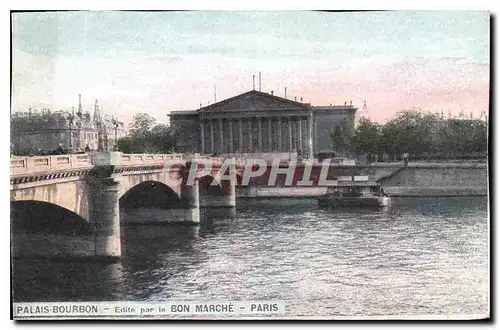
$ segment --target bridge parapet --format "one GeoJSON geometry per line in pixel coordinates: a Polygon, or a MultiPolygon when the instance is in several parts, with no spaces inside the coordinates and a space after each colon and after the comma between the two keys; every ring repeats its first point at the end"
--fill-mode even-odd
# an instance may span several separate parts
{"type": "MultiPolygon", "coordinates": [[[[90,169],[95,166],[120,166],[118,167],[175,164],[185,165],[187,161],[198,159],[206,160],[216,167],[221,166],[226,159],[223,157],[215,157],[194,155],[174,154],[124,154],[120,152],[111,152],[105,153],[95,152],[94,153],[63,155],[21,157],[15,156],[11,157],[11,176],[20,176],[48,172],[59,172],[67,170],[71,170],[90,169]]],[[[246,162],[244,158],[236,158],[236,167],[243,167],[246,162]]]]}
{"type": "Polygon", "coordinates": [[[202,156],[201,156],[193,158],[196,159],[198,159],[205,160],[211,163],[216,166],[221,166],[223,163],[225,158],[221,157],[202,156]]]}
{"type": "Polygon", "coordinates": [[[112,152],[108,153],[94,153],[93,156],[94,161],[94,165],[99,166],[118,166],[122,167],[131,166],[138,166],[159,165],[177,163],[181,164],[185,164],[186,160],[184,154],[124,154],[120,152],[112,152]]]}
{"type": "Polygon", "coordinates": [[[186,160],[183,154],[121,154],[117,165],[123,166],[132,165],[147,165],[151,164],[153,165],[169,163],[185,163],[186,160]]]}
{"type": "Polygon", "coordinates": [[[14,176],[29,174],[33,173],[57,171],[73,169],[85,169],[93,167],[93,161],[90,154],[73,154],[71,155],[63,155],[24,157],[12,157],[10,163],[11,171],[11,175],[14,176]]]}
{"type": "MultiPolygon", "coordinates": [[[[205,156],[201,156],[194,154],[196,155],[189,156],[185,158],[189,161],[198,160],[206,161],[212,164],[212,166],[218,167],[223,165],[222,164],[226,161],[227,157],[221,157],[205,156]]],[[[243,158],[234,158],[236,167],[242,167],[246,164],[246,160],[243,158]]]]}

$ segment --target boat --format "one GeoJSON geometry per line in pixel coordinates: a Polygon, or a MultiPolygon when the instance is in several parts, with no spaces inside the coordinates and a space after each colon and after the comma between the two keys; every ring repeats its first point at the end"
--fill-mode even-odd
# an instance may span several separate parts
{"type": "Polygon", "coordinates": [[[363,208],[381,208],[389,206],[391,199],[385,192],[381,186],[381,185],[375,182],[366,180],[360,181],[356,181],[338,181],[337,185],[329,187],[324,195],[319,196],[318,201],[319,206],[331,207],[336,208],[340,207],[363,208]]]}

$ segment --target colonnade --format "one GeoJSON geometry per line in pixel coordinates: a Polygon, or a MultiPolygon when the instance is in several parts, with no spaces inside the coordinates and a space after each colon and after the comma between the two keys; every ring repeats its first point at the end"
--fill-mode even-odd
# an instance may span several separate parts
{"type": "Polygon", "coordinates": [[[285,115],[281,116],[267,116],[263,117],[253,116],[249,117],[227,118],[219,117],[202,119],[199,124],[200,136],[200,149],[201,153],[253,153],[276,152],[289,152],[294,151],[311,152],[312,144],[312,117],[308,115],[285,115]]]}

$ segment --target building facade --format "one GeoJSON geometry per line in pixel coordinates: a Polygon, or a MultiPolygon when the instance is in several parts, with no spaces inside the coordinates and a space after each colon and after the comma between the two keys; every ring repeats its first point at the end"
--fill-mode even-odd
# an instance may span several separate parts
{"type": "Polygon", "coordinates": [[[335,152],[330,135],[343,120],[354,127],[356,109],[352,105],[336,106],[312,106],[308,103],[297,102],[270,94],[253,90],[229,99],[192,111],[174,111],[169,114],[172,127],[178,132],[179,145],[183,152],[198,152],[202,154],[278,154],[296,154],[302,157],[311,157],[320,153],[330,153],[335,152]]]}
{"type": "Polygon", "coordinates": [[[97,100],[95,102],[92,117],[89,111],[83,111],[80,95],[77,111],[60,111],[52,112],[48,109],[36,110],[31,109],[27,112],[14,112],[11,118],[11,151],[15,154],[32,154],[49,153],[61,148],[66,152],[105,151],[114,149],[116,139],[126,135],[126,130],[122,121],[106,116],[102,117],[97,100]]]}

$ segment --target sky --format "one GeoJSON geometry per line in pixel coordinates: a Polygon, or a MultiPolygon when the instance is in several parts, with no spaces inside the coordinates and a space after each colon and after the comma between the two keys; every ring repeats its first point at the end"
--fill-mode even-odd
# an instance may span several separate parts
{"type": "Polygon", "coordinates": [[[343,104],[350,101],[361,109],[364,99],[367,105],[366,115],[377,122],[384,122],[403,109],[420,108],[426,111],[439,111],[456,116],[462,111],[477,118],[489,107],[490,51],[489,13],[477,11],[430,11],[342,12],[286,11],[251,12],[195,11],[157,12],[60,12],[12,13],[12,111],[26,111],[30,108],[70,109],[78,104],[78,94],[82,94],[83,107],[91,112],[96,98],[104,113],[117,116],[127,122],[138,112],[148,112],[160,122],[167,122],[169,111],[196,109],[200,106],[223,100],[251,90],[253,74],[258,88],[258,73],[262,72],[262,91],[284,97],[285,86],[290,100],[295,97],[313,105],[343,104]]]}

